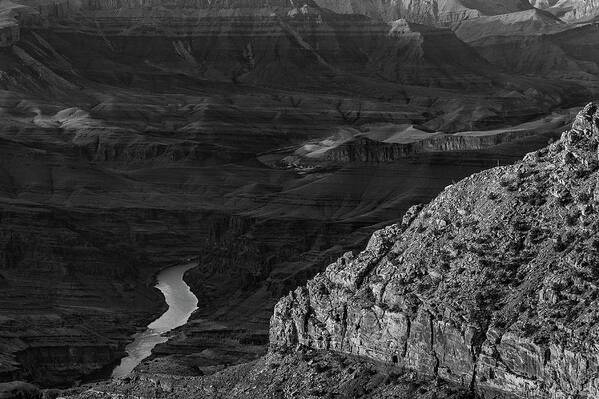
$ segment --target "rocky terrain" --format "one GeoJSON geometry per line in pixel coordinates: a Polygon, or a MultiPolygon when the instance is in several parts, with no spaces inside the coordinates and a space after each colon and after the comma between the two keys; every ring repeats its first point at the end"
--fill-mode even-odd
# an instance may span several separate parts
{"type": "Polygon", "coordinates": [[[597,276],[594,268],[598,254],[595,233],[598,223],[595,211],[599,137],[599,115],[596,104],[589,104],[578,116],[571,130],[563,134],[561,140],[544,149],[528,154],[521,163],[476,174],[446,189],[431,203],[408,211],[402,222],[378,231],[372,236],[366,249],[358,255],[346,254],[303,287],[296,290],[278,303],[271,321],[270,342],[272,349],[302,346],[363,356],[443,378],[490,397],[594,397],[598,396],[595,361],[597,276]]]}
{"type": "Polygon", "coordinates": [[[453,29],[458,37],[467,42],[473,42],[488,37],[513,37],[546,35],[569,29],[569,25],[554,15],[546,11],[538,9],[529,10],[494,16],[482,17],[463,21],[453,26],[453,29]]]}
{"type": "Polygon", "coordinates": [[[374,232],[365,250],[357,254],[349,252],[277,303],[270,324],[270,353],[261,359],[204,377],[138,372],[128,379],[65,392],[69,398],[146,397],[245,397],[396,397],[409,398],[442,397],[465,398],[570,397],[591,398],[597,396],[596,355],[597,248],[596,215],[599,136],[599,105],[591,103],[580,112],[572,127],[555,144],[528,154],[516,164],[483,171],[448,187],[431,203],[412,207],[398,223],[374,232]]]}
{"type": "Polygon", "coordinates": [[[599,3],[595,0],[560,0],[551,5],[548,9],[550,12],[562,19],[568,21],[587,21],[592,20],[599,15],[599,3]]]}
{"type": "MultiPolygon", "coordinates": [[[[522,2],[439,2],[445,16],[433,13],[435,27],[415,9],[406,14],[354,9],[365,2],[291,3],[280,1],[157,2],[147,1],[30,1],[0,2],[2,22],[10,33],[0,33],[0,155],[0,381],[26,380],[45,387],[65,387],[107,377],[131,336],[163,308],[158,292],[151,288],[154,274],[163,267],[194,257],[201,265],[185,277],[201,303],[189,324],[175,333],[139,370],[178,376],[209,374],[240,362],[255,361],[238,369],[247,372],[263,365],[273,308],[278,299],[308,280],[343,253],[362,247],[374,230],[399,221],[412,204],[427,202],[451,183],[491,166],[507,165],[556,138],[572,118],[569,109],[593,97],[597,87],[590,60],[594,25],[582,26],[559,33],[564,47],[570,42],[578,64],[588,69],[576,76],[512,70],[445,26],[473,14],[487,16],[530,8],[522,2]],[[589,41],[575,41],[579,29],[589,41]]],[[[412,389],[401,380],[397,389],[412,389]]],[[[426,386],[435,382],[413,377],[426,386]]]]}
{"type": "Polygon", "coordinates": [[[594,87],[598,71],[599,60],[593,46],[596,39],[596,26],[594,22],[584,23],[569,23],[550,13],[551,9],[543,10],[536,9],[496,16],[478,18],[460,22],[452,27],[459,38],[472,46],[486,61],[507,72],[532,76],[543,76],[551,80],[561,80],[586,82],[594,87]]]}
{"type": "Polygon", "coordinates": [[[338,13],[348,13],[368,15],[372,18],[376,18],[391,21],[399,19],[405,19],[411,22],[433,25],[446,26],[460,21],[483,16],[496,15],[531,9],[531,4],[524,0],[510,0],[506,1],[488,0],[440,0],[426,1],[422,0],[374,1],[363,2],[355,0],[315,0],[315,3],[324,8],[330,9],[338,13]]]}
{"type": "Polygon", "coordinates": [[[136,374],[130,378],[111,384],[96,384],[92,388],[76,389],[63,393],[68,398],[100,399],[110,397],[179,398],[247,398],[251,397],[270,398],[292,397],[305,398],[331,397],[356,398],[471,399],[473,395],[467,390],[455,385],[429,378],[421,377],[410,371],[405,371],[366,359],[344,356],[336,353],[307,350],[286,355],[271,353],[258,360],[245,364],[231,367],[224,371],[204,378],[166,375],[154,375],[136,374]]]}

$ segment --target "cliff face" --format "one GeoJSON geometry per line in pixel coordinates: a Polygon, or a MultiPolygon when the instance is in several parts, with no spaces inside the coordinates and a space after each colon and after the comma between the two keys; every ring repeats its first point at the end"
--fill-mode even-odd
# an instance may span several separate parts
{"type": "MultiPolygon", "coordinates": [[[[518,131],[484,135],[472,135],[456,134],[452,135],[438,134],[432,134],[434,137],[408,143],[392,143],[376,141],[365,137],[355,139],[329,150],[322,156],[326,159],[337,162],[390,162],[409,157],[421,153],[436,153],[470,151],[478,151],[514,141],[519,141],[539,134],[532,129],[528,131],[518,131]]],[[[542,136],[550,139],[550,135],[542,136]]]]}
{"type": "Polygon", "coordinates": [[[584,21],[594,19],[599,13],[599,1],[595,0],[560,0],[547,10],[566,21],[584,21]]]}
{"type": "Polygon", "coordinates": [[[530,0],[531,6],[532,4],[535,8],[544,9],[550,7],[556,4],[559,0],[530,0]]]}
{"type": "Polygon", "coordinates": [[[531,8],[530,4],[524,0],[497,1],[493,0],[480,1],[448,0],[419,1],[407,0],[372,0],[368,1],[346,0],[315,0],[314,2],[323,8],[327,8],[339,13],[354,13],[366,15],[371,17],[390,21],[402,18],[412,22],[434,25],[446,26],[453,23],[468,19],[486,15],[494,15],[518,11],[531,8]]]}
{"type": "MultiPolygon", "coordinates": [[[[586,80],[594,87],[595,77],[599,75],[599,57],[594,50],[594,43],[599,36],[594,24],[581,24],[577,26],[566,25],[567,29],[562,29],[565,25],[548,25],[531,34],[521,30],[523,36],[518,36],[519,24],[512,25],[504,32],[486,29],[485,24],[472,24],[463,24],[464,29],[458,28],[457,34],[465,40],[469,37],[480,39],[469,42],[477,51],[481,55],[493,65],[499,66],[512,73],[522,73],[540,76],[545,76],[549,79],[560,79],[567,76],[571,79],[582,81],[586,80]],[[505,34],[508,30],[512,32],[512,36],[505,34]],[[548,34],[536,34],[544,31],[548,34]],[[523,53],[522,48],[528,50],[523,53]]],[[[527,28],[535,24],[531,21],[527,28]]]]}
{"type": "Polygon", "coordinates": [[[599,130],[599,115],[596,104],[589,104],[578,116],[571,130],[563,134],[561,140],[542,150],[528,154],[521,163],[479,173],[449,187],[427,206],[411,208],[400,224],[390,226],[375,233],[364,251],[357,255],[347,253],[306,285],[291,293],[277,304],[271,321],[270,340],[272,350],[302,346],[365,356],[458,383],[488,397],[595,397],[599,394],[596,311],[599,294],[596,265],[599,260],[599,244],[594,234],[599,225],[596,209],[599,198],[597,193],[599,130]]]}
{"type": "Polygon", "coordinates": [[[313,0],[309,1],[285,0],[266,1],[262,0],[222,0],[212,1],[176,0],[167,2],[143,0],[55,0],[50,1],[22,0],[18,2],[37,8],[45,16],[63,16],[77,12],[107,12],[119,10],[131,15],[146,10],[145,14],[164,15],[186,15],[182,10],[190,11],[196,15],[224,15],[233,11],[237,15],[252,14],[261,9],[265,16],[273,12],[283,15],[289,8],[300,8],[305,5],[321,7],[340,14],[358,14],[385,21],[390,21],[403,18],[412,22],[443,25],[483,15],[494,15],[530,9],[531,5],[525,0],[510,0],[506,1],[492,0],[371,0],[364,1],[356,0],[313,0]]]}
{"type": "Polygon", "coordinates": [[[494,16],[477,18],[472,20],[464,21],[452,27],[458,37],[466,42],[470,43],[485,37],[506,36],[517,36],[521,40],[521,36],[532,36],[552,33],[567,29],[570,26],[547,11],[536,9],[529,10],[494,16]]]}
{"type": "Polygon", "coordinates": [[[477,86],[485,88],[493,84],[488,75],[489,65],[471,49],[456,38],[452,31],[405,25],[400,31],[381,21],[359,14],[339,14],[315,6],[295,7],[288,3],[267,3],[253,1],[209,4],[194,3],[194,8],[186,8],[186,4],[161,7],[154,5],[113,2],[89,5],[69,14],[45,17],[31,29],[44,37],[64,56],[73,61],[76,66],[86,69],[86,75],[105,81],[117,75],[127,75],[132,61],[142,66],[135,73],[157,69],[161,72],[181,73],[207,80],[285,87],[331,87],[331,76],[344,74],[408,84],[449,87],[477,86]],[[88,59],[100,57],[104,62],[90,63],[88,59]],[[93,22],[82,25],[80,17],[93,22]],[[114,65],[108,69],[105,60],[110,60],[114,65]]]}

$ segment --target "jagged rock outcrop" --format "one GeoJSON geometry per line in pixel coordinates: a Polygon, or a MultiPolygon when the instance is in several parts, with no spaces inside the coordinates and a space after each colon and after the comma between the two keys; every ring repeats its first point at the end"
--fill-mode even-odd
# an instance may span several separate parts
{"type": "Polygon", "coordinates": [[[479,173],[449,187],[428,205],[412,208],[400,223],[375,232],[364,251],[357,255],[347,253],[306,285],[290,293],[277,304],[271,322],[270,338],[272,350],[302,346],[365,356],[459,383],[488,397],[510,397],[593,398],[599,396],[597,307],[599,295],[599,244],[595,234],[598,228],[599,120],[598,104],[589,104],[579,114],[570,131],[565,132],[560,140],[546,148],[529,154],[520,163],[479,173]]]}
{"type": "Polygon", "coordinates": [[[507,1],[487,0],[466,1],[462,0],[435,0],[431,1],[421,0],[372,0],[368,1],[350,0],[314,0],[320,7],[327,8],[339,13],[354,13],[366,15],[375,18],[391,21],[400,18],[413,22],[431,25],[439,25],[444,26],[464,20],[485,15],[496,15],[532,8],[526,0],[511,0],[507,1]]]}
{"type": "Polygon", "coordinates": [[[531,5],[532,5],[536,8],[543,9],[548,8],[556,4],[559,0],[530,0],[531,5]]]}
{"type": "Polygon", "coordinates": [[[495,34],[491,24],[473,22],[463,24],[464,29],[458,28],[457,33],[463,40],[467,40],[487,61],[512,73],[521,73],[540,76],[545,76],[549,79],[567,77],[574,80],[587,81],[590,86],[594,86],[596,77],[599,76],[599,58],[593,50],[594,44],[599,36],[596,26],[592,24],[581,24],[577,26],[557,24],[545,19],[536,21],[540,23],[538,31],[527,31],[532,24],[524,24],[518,23],[510,25],[504,24],[496,31],[500,34],[495,34]],[[543,30],[547,33],[539,35],[543,30]]]}
{"type": "Polygon", "coordinates": [[[487,37],[502,36],[512,36],[512,37],[540,35],[554,33],[568,28],[567,24],[549,12],[537,9],[522,11],[494,16],[484,17],[463,21],[453,26],[452,28],[458,37],[462,40],[468,43],[487,37]]]}
{"type": "Polygon", "coordinates": [[[483,149],[514,141],[526,139],[539,133],[532,129],[528,131],[517,130],[512,132],[508,131],[496,134],[477,135],[473,134],[430,134],[432,137],[405,143],[398,143],[379,141],[366,137],[356,138],[328,150],[323,154],[323,158],[331,161],[342,162],[390,162],[422,153],[434,153],[484,150],[483,149]]]}
{"type": "Polygon", "coordinates": [[[50,17],[63,17],[78,12],[102,12],[106,16],[117,16],[114,12],[119,9],[129,15],[140,15],[140,10],[152,10],[153,15],[170,16],[192,13],[194,17],[209,15],[232,15],[235,9],[235,15],[254,14],[259,9],[265,17],[273,12],[283,16],[288,8],[317,7],[327,9],[340,14],[358,14],[385,21],[390,21],[403,18],[412,22],[436,25],[446,25],[470,18],[486,15],[496,15],[532,8],[527,0],[415,0],[308,0],[304,1],[286,0],[265,1],[261,0],[219,0],[215,1],[203,0],[199,1],[177,0],[168,2],[140,0],[121,0],[117,1],[107,0],[54,0],[50,1],[28,0],[22,0],[18,2],[36,7],[42,15],[50,17]]]}
{"type": "MultiPolygon", "coordinates": [[[[582,2],[574,2],[567,4],[561,2],[556,6],[543,9],[533,9],[499,15],[481,17],[462,21],[451,26],[458,37],[470,45],[491,64],[511,73],[544,76],[552,80],[566,78],[571,81],[586,81],[592,86],[599,73],[599,58],[593,50],[598,36],[596,26],[592,23],[579,23],[570,14],[582,7],[582,2]]],[[[586,15],[583,19],[593,19],[599,10],[590,4],[581,13],[586,15]]]]}
{"type": "Polygon", "coordinates": [[[559,0],[547,10],[551,12],[562,19],[570,22],[591,20],[599,15],[599,1],[595,0],[559,0]]]}

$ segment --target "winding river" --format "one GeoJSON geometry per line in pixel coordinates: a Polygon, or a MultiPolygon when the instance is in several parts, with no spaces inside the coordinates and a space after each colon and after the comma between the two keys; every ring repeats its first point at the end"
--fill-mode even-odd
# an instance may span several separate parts
{"type": "Polygon", "coordinates": [[[113,370],[112,378],[121,378],[127,375],[144,359],[150,355],[153,348],[158,344],[166,342],[168,338],[162,334],[185,324],[193,311],[197,309],[197,299],[183,279],[185,272],[197,266],[197,264],[184,264],[165,269],[158,274],[156,287],[163,293],[169,309],[150,324],[144,332],[136,334],[133,341],[126,348],[127,356],[122,359],[120,365],[113,370]]]}

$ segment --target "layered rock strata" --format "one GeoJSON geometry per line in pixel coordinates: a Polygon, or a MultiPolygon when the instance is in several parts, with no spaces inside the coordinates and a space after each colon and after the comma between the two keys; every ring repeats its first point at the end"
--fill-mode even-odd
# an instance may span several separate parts
{"type": "Polygon", "coordinates": [[[599,58],[593,49],[595,40],[599,37],[595,26],[590,24],[577,26],[569,26],[563,31],[559,25],[551,24],[539,29],[548,33],[541,36],[534,32],[519,34],[519,29],[517,25],[511,27],[503,26],[507,30],[489,35],[485,24],[477,24],[464,24],[465,30],[458,33],[466,41],[469,37],[478,39],[469,42],[487,61],[512,73],[544,76],[550,79],[568,79],[588,82],[588,86],[594,86],[596,78],[599,74],[599,58]],[[467,33],[471,27],[475,29],[467,33]],[[526,48],[525,53],[521,48],[526,48]],[[550,32],[557,28],[556,32],[550,32]],[[508,35],[512,31],[512,36],[508,35]]]}
{"type": "Polygon", "coordinates": [[[339,13],[356,13],[389,21],[402,18],[412,22],[434,25],[446,26],[460,21],[483,16],[494,15],[530,9],[531,5],[526,1],[521,0],[497,1],[493,0],[489,1],[437,0],[430,1],[396,0],[361,1],[351,0],[315,0],[315,3],[324,8],[328,8],[339,13]]]}
{"type": "Polygon", "coordinates": [[[383,166],[376,164],[317,165],[312,171],[261,162],[264,152],[283,150],[326,138],[340,126],[358,128],[368,123],[427,124],[450,131],[530,119],[585,92],[581,87],[514,78],[497,86],[483,62],[448,31],[401,22],[388,26],[359,15],[338,15],[314,6],[278,8],[255,2],[221,2],[197,25],[207,33],[195,41],[187,9],[178,12],[180,3],[147,9],[146,2],[98,2],[84,10],[75,3],[46,1],[29,18],[22,19],[20,41],[0,53],[2,72],[0,76],[0,218],[0,352],[2,380],[26,379],[49,387],[103,376],[121,355],[132,333],[160,309],[161,300],[151,288],[151,276],[162,266],[196,256],[203,266],[188,275],[190,284],[203,305],[197,317],[168,344],[158,349],[157,370],[175,364],[178,373],[210,372],[226,364],[250,359],[264,352],[273,301],[313,275],[341,253],[360,246],[379,223],[394,223],[412,203],[427,201],[451,182],[539,146],[539,142],[470,152],[432,153],[383,166]],[[211,39],[220,51],[209,52],[211,39]]]}
{"type": "Polygon", "coordinates": [[[271,322],[270,341],[272,350],[302,346],[364,356],[458,383],[488,397],[595,397],[599,395],[597,375],[596,330],[598,244],[595,235],[599,221],[596,214],[599,134],[598,104],[589,104],[578,116],[571,130],[563,134],[561,140],[544,149],[528,154],[521,163],[476,174],[448,188],[428,205],[414,208],[406,214],[402,223],[390,226],[375,233],[364,251],[357,255],[347,253],[306,285],[291,293],[277,304],[271,322]]]}
{"type": "MultiPolygon", "coordinates": [[[[87,69],[86,74],[105,81],[114,73],[103,68],[104,64],[90,64],[82,60],[94,55],[79,50],[78,42],[85,41],[96,58],[99,53],[125,71],[130,68],[122,66],[124,60],[139,60],[146,64],[138,73],[151,67],[215,81],[256,84],[281,87],[328,88],[331,77],[345,74],[406,84],[447,87],[471,87],[488,88],[492,83],[488,64],[447,30],[420,26],[403,22],[401,28],[357,14],[343,15],[319,8],[288,8],[282,15],[274,5],[267,9],[243,7],[239,3],[230,9],[215,5],[201,10],[202,14],[163,14],[152,8],[147,16],[143,8],[116,14],[92,10],[81,11],[82,17],[93,22],[84,24],[76,16],[50,18],[32,29],[46,38],[64,56],[87,69]]],[[[346,86],[360,85],[354,77],[346,86]]]]}
{"type": "Polygon", "coordinates": [[[521,36],[532,36],[550,34],[571,28],[568,24],[546,11],[536,9],[523,11],[495,16],[484,17],[463,21],[452,26],[452,28],[460,39],[468,43],[471,43],[486,37],[506,36],[514,38],[521,38],[521,36]]]}
{"type": "Polygon", "coordinates": [[[42,15],[53,17],[62,17],[77,12],[100,12],[114,15],[118,11],[137,15],[143,10],[164,15],[180,15],[191,14],[195,17],[210,14],[239,14],[239,9],[243,13],[261,11],[265,16],[274,12],[283,16],[289,8],[316,7],[327,9],[339,14],[357,14],[384,21],[390,21],[403,18],[413,22],[434,25],[446,25],[470,18],[488,15],[495,15],[530,9],[531,5],[525,0],[511,0],[507,1],[489,0],[466,1],[462,0],[435,0],[431,1],[421,0],[377,0],[373,1],[339,0],[288,1],[284,0],[267,1],[257,0],[194,1],[184,0],[170,1],[166,4],[159,1],[125,0],[121,1],[91,0],[78,1],[74,0],[53,0],[49,1],[29,0],[20,0],[20,3],[29,5],[39,10],[42,15]]]}
{"type": "Polygon", "coordinates": [[[599,14],[599,2],[596,0],[560,0],[551,6],[548,10],[564,20],[572,22],[581,21],[588,21],[596,18],[599,14]]]}
{"type": "Polygon", "coordinates": [[[391,162],[423,153],[457,152],[464,151],[480,151],[492,147],[499,146],[513,142],[524,142],[528,139],[538,140],[542,136],[548,140],[552,139],[551,130],[541,133],[532,129],[527,131],[507,131],[502,133],[481,135],[456,133],[452,135],[438,134],[431,134],[433,137],[407,143],[394,143],[377,141],[367,137],[357,138],[342,144],[325,152],[323,158],[327,160],[344,163],[349,162],[391,162]]]}

